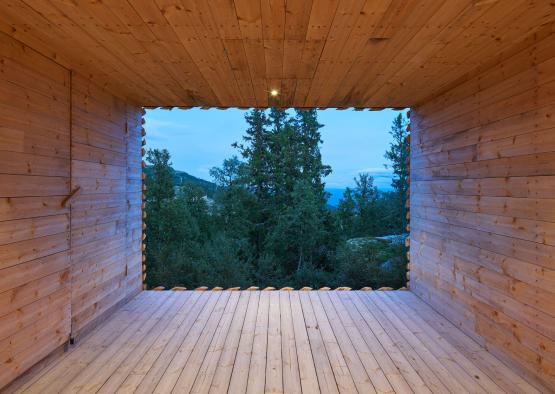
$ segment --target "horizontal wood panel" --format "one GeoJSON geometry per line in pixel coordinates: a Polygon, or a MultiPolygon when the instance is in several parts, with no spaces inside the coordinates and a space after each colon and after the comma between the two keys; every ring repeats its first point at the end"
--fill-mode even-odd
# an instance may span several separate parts
{"type": "Polygon", "coordinates": [[[477,229],[497,234],[547,245],[554,246],[554,232],[555,223],[547,221],[539,220],[522,219],[517,217],[501,216],[483,213],[461,211],[450,209],[440,209],[425,207],[419,207],[416,211],[415,217],[424,219],[441,221],[442,222],[464,227],[477,229]]]}
{"type": "Polygon", "coordinates": [[[7,268],[2,271],[2,276],[0,279],[0,288],[3,292],[22,285],[30,281],[32,281],[57,272],[66,270],[70,266],[68,253],[64,252],[54,254],[38,259],[7,268]]]}
{"type": "Polygon", "coordinates": [[[89,194],[80,195],[78,199],[75,199],[72,203],[72,207],[78,208],[86,210],[104,209],[109,208],[120,207],[125,206],[127,202],[125,197],[127,197],[122,193],[108,193],[100,195],[95,193],[95,194],[87,193],[89,194]]]}
{"type": "Polygon", "coordinates": [[[411,188],[418,194],[425,194],[481,196],[504,197],[550,199],[555,198],[555,176],[551,175],[548,176],[511,177],[474,179],[468,178],[433,180],[423,181],[411,180],[411,188]]]}
{"type": "Polygon", "coordinates": [[[3,316],[20,308],[44,297],[62,288],[69,288],[69,271],[67,269],[29,282],[16,288],[3,292],[0,301],[0,316],[3,316]]]}
{"type": "Polygon", "coordinates": [[[31,178],[25,175],[12,175],[0,174],[0,197],[28,197],[51,196],[69,195],[69,190],[70,182],[69,178],[63,177],[57,177],[35,176],[31,178]]]}
{"type": "Polygon", "coordinates": [[[0,388],[11,381],[69,339],[70,313],[69,256],[70,216],[68,207],[62,207],[62,201],[69,192],[70,178],[70,120],[69,71],[59,65],[9,37],[2,35],[0,41],[0,275],[0,388]]]}
{"type": "Polygon", "coordinates": [[[103,239],[83,244],[84,245],[78,245],[73,246],[71,250],[72,258],[72,265],[75,269],[80,266],[82,262],[87,262],[84,264],[88,265],[93,262],[86,259],[91,259],[96,260],[96,254],[103,253],[107,250],[111,250],[115,248],[123,248],[125,243],[123,239],[119,238],[111,238],[109,239],[103,239]]]}
{"type": "Polygon", "coordinates": [[[422,230],[445,236],[451,239],[460,240],[487,250],[506,255],[512,256],[539,266],[551,269],[555,268],[555,263],[552,259],[555,254],[555,249],[553,246],[491,233],[471,228],[449,224],[441,221],[420,219],[416,215],[414,220],[411,220],[411,227],[422,230]]]}
{"type": "Polygon", "coordinates": [[[521,156],[488,160],[458,164],[451,164],[426,168],[417,168],[411,171],[411,175],[417,180],[444,179],[470,178],[509,177],[536,176],[551,176],[555,171],[555,152],[548,152],[521,156]]]}
{"type": "Polygon", "coordinates": [[[141,232],[140,210],[141,160],[141,141],[141,108],[131,105],[77,73],[72,73],[12,39],[2,39],[0,50],[0,174],[0,388],[27,370],[69,339],[70,334],[76,336],[124,300],[142,289],[142,261],[136,235],[141,232]],[[69,193],[78,187],[82,190],[69,204],[61,206],[69,193]],[[136,217],[138,208],[139,220],[127,224],[127,216],[136,217]],[[129,159],[127,148],[129,139],[131,147],[129,159]],[[128,166],[132,175],[127,180],[128,166]],[[128,132],[126,123],[132,121],[128,132]]]}
{"type": "MultiPolygon", "coordinates": [[[[0,115],[5,121],[5,127],[18,130],[26,130],[30,129],[47,130],[69,136],[69,128],[64,118],[53,116],[46,112],[38,110],[34,111],[28,110],[22,111],[22,109],[27,107],[24,105],[20,106],[16,103],[0,100],[0,115]]],[[[12,88],[17,88],[15,84],[12,88]]]]}
{"type": "Polygon", "coordinates": [[[69,117],[68,93],[67,89],[58,94],[46,95],[35,91],[29,88],[29,80],[26,86],[21,86],[8,81],[3,78],[0,82],[0,94],[2,105],[13,108],[15,113],[24,113],[28,116],[36,116],[42,118],[50,118],[54,122],[58,122],[63,127],[68,127],[62,123],[69,117]]]}
{"type": "Polygon", "coordinates": [[[72,174],[74,173],[76,177],[83,178],[95,178],[100,177],[106,179],[113,179],[117,180],[124,179],[126,170],[125,167],[122,167],[114,165],[102,164],[98,162],[94,163],[89,162],[85,161],[76,160],[72,160],[72,174]]]}
{"type": "Polygon", "coordinates": [[[446,93],[411,111],[411,240],[410,245],[411,289],[435,308],[505,361],[521,369],[522,373],[531,378],[551,385],[555,383],[555,358],[552,353],[555,343],[555,229],[555,148],[553,114],[555,107],[553,97],[555,74],[555,36],[541,33],[528,39],[529,45],[472,75],[446,93]]]}
{"type": "Polygon", "coordinates": [[[63,132],[45,129],[37,126],[31,126],[18,122],[12,122],[5,119],[3,123],[0,127],[0,150],[5,151],[40,155],[41,156],[48,156],[68,159],[70,157],[69,134],[64,134],[63,132]]]}
{"type": "Polygon", "coordinates": [[[94,263],[86,259],[81,262],[72,273],[72,283],[75,296],[82,290],[80,289],[95,287],[103,281],[102,276],[106,276],[108,277],[114,274],[114,272],[123,272],[125,267],[122,268],[120,262],[122,258],[122,255],[126,253],[126,248],[109,249],[106,252],[95,254],[95,259],[94,263]]]}
{"type": "Polygon", "coordinates": [[[7,221],[0,222],[0,245],[4,245],[8,244],[62,233],[67,234],[69,227],[69,215],[66,214],[62,215],[57,215],[26,219],[7,221]]]}
{"type": "Polygon", "coordinates": [[[69,248],[69,231],[61,233],[12,243],[0,246],[0,269],[7,268],[22,263],[52,254],[68,250],[69,248]]]}
{"type": "MultiPolygon", "coordinates": [[[[417,243],[414,253],[419,264],[426,268],[431,272],[436,272],[439,277],[471,295],[477,297],[483,303],[514,318],[545,337],[544,341],[546,345],[554,342],[549,338],[553,336],[553,322],[555,318],[553,312],[553,307],[549,307],[546,311],[541,305],[554,297],[552,292],[546,292],[523,283],[509,283],[506,276],[490,271],[471,261],[436,249],[423,244],[417,243]]],[[[530,332],[529,335],[538,335],[530,332]]]]}
{"type": "MultiPolygon", "coordinates": [[[[451,279],[435,276],[435,282],[437,288],[444,292],[450,292],[453,296],[450,301],[462,302],[471,306],[467,313],[474,316],[474,323],[472,327],[476,334],[485,337],[485,345],[502,348],[511,359],[526,363],[524,368],[527,373],[533,375],[541,372],[549,376],[553,374],[555,364],[548,359],[552,356],[548,353],[548,358],[538,357],[538,353],[545,353],[550,346],[548,337],[542,337],[533,330],[521,325],[520,321],[513,319],[499,311],[499,302],[494,308],[481,301],[488,300],[494,300],[495,297],[490,290],[486,298],[478,295],[471,297],[463,290],[453,287],[451,279]],[[516,337],[523,338],[514,345],[509,343],[516,337]]],[[[423,276],[434,275],[434,268],[430,267],[424,274],[423,266],[418,266],[418,272],[422,272],[423,276]]],[[[465,315],[459,314],[458,319],[465,315]]]]}
{"type": "Polygon", "coordinates": [[[463,147],[415,157],[411,164],[413,168],[431,167],[446,164],[462,163],[508,157],[520,156],[530,154],[547,153],[552,152],[555,148],[554,128],[549,128],[540,131],[536,131],[529,133],[525,133],[510,137],[463,147]]]}
{"type": "Polygon", "coordinates": [[[473,196],[450,194],[445,195],[437,194],[432,195],[420,194],[416,194],[412,201],[414,207],[418,206],[477,213],[486,212],[490,215],[496,215],[527,219],[531,219],[553,223],[555,220],[555,199],[545,199],[523,198],[503,197],[473,196]]]}
{"type": "Polygon", "coordinates": [[[81,211],[77,214],[72,215],[72,228],[76,229],[87,226],[91,226],[111,222],[125,221],[126,212],[126,208],[123,204],[115,207],[105,208],[83,211],[81,211]]]}
{"type": "Polygon", "coordinates": [[[64,287],[36,301],[21,307],[16,310],[1,317],[0,318],[0,339],[8,338],[23,328],[31,324],[38,319],[47,315],[52,310],[56,310],[68,305],[70,305],[70,290],[66,287],[64,287]]]}
{"type": "Polygon", "coordinates": [[[420,230],[416,228],[411,234],[411,238],[421,243],[439,250],[464,259],[469,259],[480,262],[479,266],[506,276],[508,280],[513,279],[540,288],[549,292],[553,291],[555,283],[555,270],[548,269],[517,258],[492,251],[485,250],[468,242],[461,241],[445,238],[440,235],[420,230]]]}
{"type": "Polygon", "coordinates": [[[78,333],[86,328],[97,317],[101,316],[119,303],[125,300],[125,279],[123,275],[119,278],[113,282],[106,282],[103,286],[102,296],[97,292],[98,301],[92,303],[79,313],[72,316],[72,328],[74,333],[78,333]]]}
{"type": "Polygon", "coordinates": [[[59,321],[52,327],[41,332],[39,336],[33,338],[33,345],[14,355],[9,361],[9,363],[4,363],[0,372],[0,381],[5,382],[10,382],[16,376],[20,375],[34,365],[36,360],[40,360],[46,357],[58,348],[68,341],[70,320],[67,314],[64,319],[59,321]]]}
{"type": "MultiPolygon", "coordinates": [[[[132,200],[142,197],[127,193],[129,187],[127,175],[130,159],[133,163],[132,172],[140,171],[140,149],[128,154],[128,145],[140,143],[141,117],[140,108],[128,104],[108,91],[94,84],[84,76],[76,74],[73,80],[72,101],[72,183],[74,188],[79,186],[82,191],[73,204],[71,226],[72,240],[72,333],[76,336],[122,300],[141,289],[143,279],[139,276],[129,277],[128,265],[140,260],[140,256],[128,259],[127,251],[130,246],[127,240],[129,207],[132,200]],[[129,119],[133,119],[132,127],[127,126],[129,119]],[[128,284],[133,291],[127,291],[128,284]]],[[[140,231],[142,221],[129,224],[140,231]]]]}
{"type": "Polygon", "coordinates": [[[112,165],[123,167],[127,165],[125,154],[101,148],[97,148],[77,143],[72,144],[72,159],[77,160],[112,165]]]}
{"type": "Polygon", "coordinates": [[[69,207],[62,207],[62,201],[67,196],[55,196],[51,197],[10,197],[0,198],[0,221],[23,219],[36,217],[56,215],[69,213],[69,207]]]}
{"type": "MultiPolygon", "coordinates": [[[[72,182],[75,187],[80,186],[83,192],[83,195],[88,194],[99,194],[97,195],[113,194],[117,195],[119,194],[124,195],[127,185],[117,179],[108,179],[100,177],[96,178],[87,177],[87,178],[75,176],[74,178],[72,175],[72,182]]],[[[140,191],[140,185],[139,188],[140,191]]]]}

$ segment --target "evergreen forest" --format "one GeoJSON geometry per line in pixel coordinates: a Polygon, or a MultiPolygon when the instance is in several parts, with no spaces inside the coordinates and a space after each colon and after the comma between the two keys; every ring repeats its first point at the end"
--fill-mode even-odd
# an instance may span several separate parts
{"type": "Polygon", "coordinates": [[[148,286],[223,287],[299,287],[346,286],[354,288],[390,286],[397,289],[406,283],[406,250],[402,236],[406,231],[406,204],[408,185],[408,142],[407,121],[401,113],[394,120],[390,130],[392,142],[385,153],[393,172],[392,191],[379,191],[369,173],[357,174],[353,188],[347,188],[336,209],[327,204],[328,195],[325,190],[325,178],[334,169],[322,162],[320,125],[316,110],[287,111],[274,108],[267,110],[251,109],[244,115],[248,126],[241,141],[234,144],[236,155],[225,159],[220,167],[211,168],[212,186],[191,182],[176,183],[176,178],[183,179],[172,167],[171,158],[167,150],[153,149],[147,151],[146,180],[146,261],[148,286]]]}

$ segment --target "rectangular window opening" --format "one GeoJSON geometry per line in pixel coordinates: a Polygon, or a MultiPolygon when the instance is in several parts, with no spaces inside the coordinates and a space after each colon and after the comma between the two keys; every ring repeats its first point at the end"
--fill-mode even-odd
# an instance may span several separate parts
{"type": "Polygon", "coordinates": [[[263,110],[215,109],[147,109],[144,116],[146,136],[144,163],[144,274],[146,288],[276,288],[336,288],[353,289],[404,288],[408,286],[409,178],[409,110],[386,110],[380,111],[281,109],[272,108],[263,110]]]}

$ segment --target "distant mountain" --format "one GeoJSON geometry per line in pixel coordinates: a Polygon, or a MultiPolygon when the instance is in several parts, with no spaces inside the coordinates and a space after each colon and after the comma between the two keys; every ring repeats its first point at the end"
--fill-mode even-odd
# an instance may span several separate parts
{"type": "MultiPolygon", "coordinates": [[[[213,183],[204,179],[198,178],[184,171],[176,170],[172,168],[172,175],[174,186],[179,187],[189,184],[195,185],[201,187],[205,192],[207,197],[212,198],[216,190],[217,186],[213,183]]],[[[147,178],[152,172],[152,166],[146,166],[145,171],[147,178]]]]}
{"type": "MultiPolygon", "coordinates": [[[[337,208],[341,199],[343,198],[343,194],[346,188],[325,188],[325,192],[329,193],[329,197],[327,201],[327,205],[333,209],[337,208]]],[[[377,184],[378,190],[381,192],[389,192],[393,191],[392,185],[385,183],[377,184]]],[[[355,189],[352,186],[351,189],[355,189]]]]}

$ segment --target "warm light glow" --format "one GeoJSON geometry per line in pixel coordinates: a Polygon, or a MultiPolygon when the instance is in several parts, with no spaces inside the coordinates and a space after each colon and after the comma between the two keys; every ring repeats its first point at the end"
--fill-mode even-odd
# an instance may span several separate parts
{"type": "Polygon", "coordinates": [[[276,89],[272,89],[270,92],[271,96],[275,96],[274,97],[278,95],[278,91],[276,89]]]}

